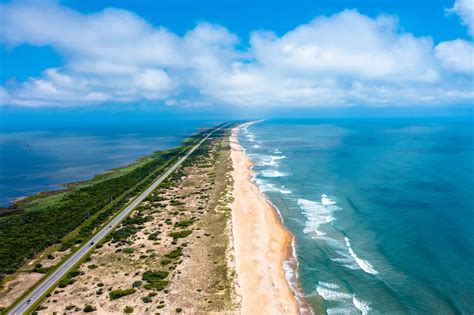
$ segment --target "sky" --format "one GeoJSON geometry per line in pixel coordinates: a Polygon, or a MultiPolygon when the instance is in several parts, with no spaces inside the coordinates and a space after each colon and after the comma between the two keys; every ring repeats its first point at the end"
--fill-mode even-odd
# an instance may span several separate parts
{"type": "Polygon", "coordinates": [[[169,113],[199,112],[201,108],[212,108],[215,113],[270,112],[290,113],[294,110],[332,109],[359,107],[369,112],[371,108],[456,107],[472,108],[474,100],[474,0],[390,0],[234,1],[151,0],[131,1],[75,0],[45,1],[0,1],[0,106],[21,113],[35,112],[43,108],[61,108],[75,111],[79,108],[99,108],[101,112],[150,108],[169,113]]]}

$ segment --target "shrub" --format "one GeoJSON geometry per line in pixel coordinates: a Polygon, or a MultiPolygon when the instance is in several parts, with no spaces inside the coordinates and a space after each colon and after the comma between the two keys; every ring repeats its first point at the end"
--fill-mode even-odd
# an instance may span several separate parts
{"type": "Polygon", "coordinates": [[[152,298],[148,296],[144,296],[146,297],[142,297],[141,299],[144,303],[148,303],[152,302],[152,298]]]}
{"type": "Polygon", "coordinates": [[[41,273],[45,274],[49,272],[53,267],[42,267],[42,265],[41,264],[37,264],[33,270],[31,271],[34,272],[41,273]]]}
{"type": "Polygon", "coordinates": [[[141,286],[142,282],[138,280],[138,281],[133,282],[132,286],[133,288],[137,288],[141,286]]]}
{"type": "Polygon", "coordinates": [[[74,270],[70,272],[69,271],[68,277],[72,278],[78,276],[82,274],[83,273],[79,270],[78,269],[74,270]]]}
{"type": "Polygon", "coordinates": [[[182,231],[176,232],[172,232],[168,234],[171,237],[176,238],[174,239],[180,238],[184,238],[188,236],[193,232],[189,230],[184,230],[182,231]]]}
{"type": "Polygon", "coordinates": [[[124,313],[129,314],[133,313],[134,312],[134,308],[130,306],[126,306],[124,309],[124,313]]]}
{"type": "Polygon", "coordinates": [[[70,284],[74,283],[75,280],[71,278],[65,277],[67,278],[61,279],[61,280],[58,285],[59,288],[63,288],[69,285],[70,284]]]}
{"type": "Polygon", "coordinates": [[[148,240],[151,240],[156,241],[158,239],[158,235],[161,233],[158,232],[154,232],[156,233],[153,233],[148,236],[148,240]]]}
{"type": "Polygon", "coordinates": [[[170,203],[170,205],[175,206],[179,206],[184,205],[187,203],[175,200],[171,200],[170,203]]]}
{"type": "Polygon", "coordinates": [[[168,277],[169,273],[165,271],[147,271],[143,273],[142,280],[146,281],[151,283],[160,280],[162,280],[168,277]]]}
{"type": "Polygon", "coordinates": [[[180,308],[176,308],[176,312],[179,313],[183,312],[182,311],[182,309],[180,308]]]}
{"type": "Polygon", "coordinates": [[[84,307],[83,311],[86,313],[92,312],[96,310],[92,305],[88,304],[84,307]]]}
{"type": "Polygon", "coordinates": [[[183,249],[179,248],[175,250],[174,250],[169,253],[165,255],[165,257],[173,259],[173,258],[177,258],[181,256],[182,254],[182,250],[183,249]]]}
{"type": "Polygon", "coordinates": [[[172,261],[172,260],[164,258],[165,259],[163,259],[160,261],[161,265],[166,265],[171,263],[172,261]]]}
{"type": "Polygon", "coordinates": [[[148,290],[155,289],[159,291],[161,291],[165,289],[169,283],[168,281],[164,280],[158,280],[151,283],[145,285],[144,288],[148,290]]]}
{"type": "Polygon", "coordinates": [[[192,219],[188,220],[185,220],[175,223],[175,226],[178,227],[182,228],[186,228],[192,225],[192,224],[196,221],[192,219]]]}
{"type": "Polygon", "coordinates": [[[110,292],[109,293],[110,300],[114,300],[120,298],[124,296],[130,295],[136,292],[136,290],[134,289],[123,289],[125,290],[117,289],[119,290],[114,290],[110,292]]]}

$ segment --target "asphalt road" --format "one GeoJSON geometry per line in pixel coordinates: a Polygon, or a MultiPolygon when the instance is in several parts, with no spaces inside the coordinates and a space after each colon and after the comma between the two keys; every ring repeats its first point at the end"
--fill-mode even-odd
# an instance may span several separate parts
{"type": "Polygon", "coordinates": [[[72,267],[78,262],[99,242],[110,232],[117,227],[122,220],[137,206],[161,183],[177,168],[206,140],[215,132],[223,128],[224,126],[214,130],[205,136],[200,142],[190,149],[186,155],[182,157],[139,196],[135,199],[118,215],[104,227],[99,231],[84,245],[70,257],[57,269],[51,274],[38,286],[18,303],[8,314],[17,315],[26,313],[30,307],[40,300],[43,294],[47,292],[54,287],[57,282],[65,275],[69,272],[72,267]]]}

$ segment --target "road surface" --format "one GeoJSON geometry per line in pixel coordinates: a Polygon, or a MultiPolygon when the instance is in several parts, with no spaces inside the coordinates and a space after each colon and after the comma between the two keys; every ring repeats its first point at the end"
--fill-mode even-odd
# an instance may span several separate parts
{"type": "Polygon", "coordinates": [[[103,239],[104,239],[107,234],[117,227],[122,220],[128,215],[161,183],[193,153],[197,148],[215,132],[225,127],[224,125],[222,127],[215,129],[208,134],[197,144],[188,151],[186,155],[182,157],[139,196],[135,199],[118,215],[104,227],[99,231],[85,244],[71,256],[57,269],[51,274],[38,286],[18,303],[8,314],[15,315],[25,314],[32,305],[39,301],[44,294],[54,287],[57,282],[65,275],[69,272],[72,267],[88,254],[92,247],[103,239]]]}

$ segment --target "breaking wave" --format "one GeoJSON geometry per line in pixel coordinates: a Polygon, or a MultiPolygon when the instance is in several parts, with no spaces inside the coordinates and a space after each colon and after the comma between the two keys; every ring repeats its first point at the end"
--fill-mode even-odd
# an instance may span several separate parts
{"type": "Polygon", "coordinates": [[[355,294],[344,292],[337,284],[319,281],[316,290],[317,294],[327,301],[337,302],[337,306],[328,308],[327,311],[328,314],[356,314],[360,312],[364,315],[368,314],[370,310],[370,303],[366,301],[356,298],[355,294]]]}
{"type": "Polygon", "coordinates": [[[262,170],[259,172],[262,177],[267,177],[271,178],[276,177],[281,177],[286,176],[288,175],[284,173],[276,170],[262,170]]]}
{"type": "Polygon", "coordinates": [[[336,206],[334,201],[328,198],[324,193],[321,198],[321,202],[313,201],[305,199],[298,199],[298,204],[302,210],[303,213],[307,218],[304,231],[306,233],[315,235],[317,237],[321,237],[327,234],[319,229],[321,225],[327,224],[335,220],[333,213],[335,211],[340,210],[340,208],[336,206]]]}
{"type": "Polygon", "coordinates": [[[345,242],[349,252],[351,256],[355,261],[360,268],[367,273],[372,274],[378,274],[378,271],[374,269],[374,267],[367,261],[358,257],[353,250],[351,246],[350,241],[348,237],[345,237],[345,242]]]}

